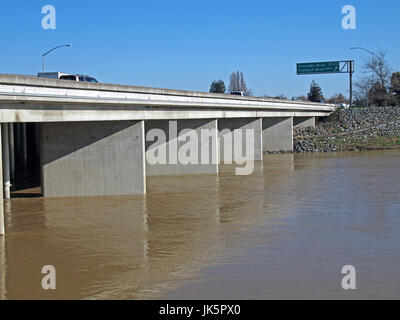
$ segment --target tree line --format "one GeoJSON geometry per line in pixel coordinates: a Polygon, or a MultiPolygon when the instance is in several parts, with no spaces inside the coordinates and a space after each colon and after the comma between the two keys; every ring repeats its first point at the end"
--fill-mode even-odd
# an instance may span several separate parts
{"type": "MultiPolygon", "coordinates": [[[[243,72],[235,71],[237,72],[233,72],[230,76],[229,82],[228,93],[239,92],[243,92],[250,96],[252,96],[253,95],[251,89],[248,89],[247,86],[246,82],[244,78],[243,72]]],[[[224,81],[220,80],[219,80],[211,82],[210,91],[212,93],[219,93],[223,94],[227,92],[226,87],[224,81]]]]}
{"type": "Polygon", "coordinates": [[[365,62],[363,69],[364,76],[359,79],[355,84],[356,90],[355,95],[356,99],[354,104],[360,106],[379,105],[377,106],[400,105],[400,71],[393,72],[392,69],[388,63],[386,57],[386,52],[380,50],[376,53],[365,62]]]}
{"type": "MultiPolygon", "coordinates": [[[[386,58],[386,52],[381,50],[364,63],[362,75],[364,75],[355,82],[354,103],[355,106],[382,106],[395,105],[400,106],[400,71],[392,72],[386,58]]],[[[223,93],[243,92],[250,96],[253,95],[252,90],[248,88],[242,72],[236,71],[231,74],[229,78],[229,85],[227,89],[223,80],[219,80],[211,82],[210,93],[223,93]]],[[[324,97],[321,87],[314,81],[312,81],[309,92],[305,95],[296,97],[292,97],[292,100],[298,100],[316,102],[323,102],[335,104],[348,104],[349,100],[344,94],[338,93],[329,98],[324,97]]],[[[284,95],[272,96],[264,95],[263,98],[289,99],[284,95]]]]}
{"type": "MultiPolygon", "coordinates": [[[[380,50],[379,52],[374,54],[370,59],[366,60],[362,69],[362,74],[365,76],[360,77],[355,83],[355,90],[354,94],[355,98],[353,105],[361,107],[376,106],[400,106],[400,71],[392,72],[392,70],[386,59],[386,52],[380,50]]],[[[325,99],[321,89],[317,83],[313,81],[310,86],[310,91],[306,98],[305,96],[297,97],[298,100],[307,100],[315,102],[323,101],[329,103],[337,104],[344,103],[348,104],[349,102],[347,98],[341,93],[335,95],[328,99],[325,99]]]]}

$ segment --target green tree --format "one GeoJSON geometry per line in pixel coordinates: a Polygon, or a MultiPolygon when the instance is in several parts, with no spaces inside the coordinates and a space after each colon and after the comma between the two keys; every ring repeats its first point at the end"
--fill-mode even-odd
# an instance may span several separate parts
{"type": "Polygon", "coordinates": [[[210,87],[210,93],[220,93],[224,94],[226,92],[226,88],[224,82],[221,80],[217,80],[219,81],[213,81],[210,87]]]}
{"type": "Polygon", "coordinates": [[[368,97],[371,104],[377,106],[386,106],[389,101],[390,104],[390,98],[388,95],[388,91],[386,87],[382,85],[380,81],[373,83],[368,93],[368,97]]]}
{"type": "Polygon", "coordinates": [[[324,99],[322,91],[318,84],[313,80],[310,86],[310,91],[308,94],[308,100],[314,102],[320,102],[324,99]]]}
{"type": "Polygon", "coordinates": [[[396,105],[400,106],[400,72],[396,72],[392,74],[391,79],[391,84],[390,89],[393,94],[394,100],[395,98],[396,105]]]}

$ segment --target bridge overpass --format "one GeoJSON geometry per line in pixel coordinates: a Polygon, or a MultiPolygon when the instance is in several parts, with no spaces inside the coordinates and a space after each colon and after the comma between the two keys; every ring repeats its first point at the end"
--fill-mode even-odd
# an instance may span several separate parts
{"type": "MultiPolygon", "coordinates": [[[[110,84],[67,81],[16,75],[0,75],[0,118],[2,138],[0,200],[3,206],[3,195],[9,199],[11,179],[18,174],[16,158],[26,167],[36,154],[38,162],[37,170],[39,175],[42,194],[46,197],[55,197],[146,194],[146,176],[153,175],[198,174],[218,174],[219,164],[228,158],[229,153],[236,153],[228,144],[228,132],[243,140],[243,146],[246,145],[246,133],[249,129],[254,133],[253,160],[261,162],[264,151],[291,151],[293,147],[293,126],[315,126],[315,117],[328,116],[334,109],[333,105],[306,102],[256,98],[198,92],[161,89],[110,84]],[[177,157],[173,153],[187,141],[187,129],[200,135],[206,130],[211,133],[206,139],[199,139],[198,150],[199,162],[185,164],[172,162],[167,164],[146,162],[147,155],[157,153],[163,147],[169,159],[177,157]],[[153,132],[166,132],[166,141],[155,139],[153,132]],[[204,161],[205,143],[212,155],[207,155],[209,161],[204,161]],[[237,131],[244,134],[237,136],[237,131]],[[149,142],[149,136],[154,138],[149,142]]],[[[3,218],[0,217],[0,233],[4,233],[3,218]]]]}

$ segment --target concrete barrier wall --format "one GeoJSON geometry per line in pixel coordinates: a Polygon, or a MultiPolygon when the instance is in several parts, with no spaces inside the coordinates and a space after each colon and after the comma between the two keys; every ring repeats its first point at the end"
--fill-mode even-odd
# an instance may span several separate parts
{"type": "Polygon", "coordinates": [[[296,128],[302,128],[311,127],[315,127],[316,123],[315,122],[315,117],[294,117],[293,120],[293,127],[296,128]]]}
{"type": "Polygon", "coordinates": [[[276,117],[274,118],[263,118],[262,130],[263,132],[263,152],[274,152],[283,151],[288,152],[293,150],[293,117],[276,117]]]}
{"type": "Polygon", "coordinates": [[[144,121],[114,121],[112,122],[85,122],[63,123],[43,123],[41,127],[41,158],[42,180],[42,192],[45,197],[94,196],[105,195],[123,195],[144,194],[146,189],[145,182],[144,147],[144,121]]]}
{"type": "Polygon", "coordinates": [[[168,175],[203,174],[214,174],[218,173],[218,155],[217,120],[205,120],[176,120],[146,121],[145,125],[146,137],[146,172],[147,176],[168,175]],[[186,136],[190,131],[193,136],[186,136]],[[158,140],[163,134],[165,136],[160,140],[158,140]],[[194,161],[189,160],[193,155],[194,161]],[[193,145],[196,149],[190,148],[193,145]]]}

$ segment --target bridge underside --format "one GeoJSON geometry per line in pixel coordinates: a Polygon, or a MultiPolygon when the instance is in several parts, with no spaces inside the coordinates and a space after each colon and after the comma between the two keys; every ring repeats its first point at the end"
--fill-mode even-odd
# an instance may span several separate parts
{"type": "Polygon", "coordinates": [[[207,119],[181,120],[127,121],[40,123],[40,161],[42,194],[46,197],[57,197],[146,194],[146,176],[163,175],[208,174],[218,174],[219,164],[239,163],[245,155],[247,161],[262,161],[263,152],[286,151],[293,151],[293,117],[279,117],[277,118],[244,118],[211,120],[207,119]]]}
{"type": "Polygon", "coordinates": [[[279,151],[291,151],[293,147],[293,117],[272,117],[266,118],[196,119],[176,120],[120,121],[47,122],[35,124],[14,123],[15,128],[26,126],[28,135],[37,132],[31,128],[39,127],[37,139],[22,139],[23,131],[18,130],[18,136],[7,135],[10,124],[2,124],[3,140],[3,173],[6,198],[10,197],[10,185],[20,169],[35,167],[30,172],[30,176],[39,176],[42,195],[46,197],[59,197],[146,194],[146,176],[192,174],[218,174],[220,164],[235,164],[244,161],[262,161],[263,153],[279,151]],[[32,152],[40,147],[37,158],[33,158],[32,152]],[[19,159],[19,165],[15,166],[15,159],[19,159]],[[39,162],[34,167],[30,162],[39,162]]]}

